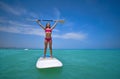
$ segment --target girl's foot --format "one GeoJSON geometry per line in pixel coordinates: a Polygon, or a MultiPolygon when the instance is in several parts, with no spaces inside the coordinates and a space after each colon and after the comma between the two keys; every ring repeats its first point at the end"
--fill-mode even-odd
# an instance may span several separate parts
{"type": "Polygon", "coordinates": [[[50,56],[50,58],[53,58],[53,56],[50,56]]]}
{"type": "Polygon", "coordinates": [[[43,56],[43,58],[46,58],[46,56],[43,56]]]}

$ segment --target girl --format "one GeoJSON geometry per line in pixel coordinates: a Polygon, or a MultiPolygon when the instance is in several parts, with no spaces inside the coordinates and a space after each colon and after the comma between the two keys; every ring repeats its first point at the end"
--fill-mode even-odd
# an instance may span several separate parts
{"type": "Polygon", "coordinates": [[[48,44],[49,44],[50,52],[50,56],[52,59],[52,31],[55,27],[58,22],[59,21],[55,21],[54,25],[53,25],[51,28],[50,23],[47,23],[45,28],[41,23],[40,20],[35,21],[38,23],[45,32],[45,36],[44,45],[44,59],[46,56],[46,52],[48,44]]]}

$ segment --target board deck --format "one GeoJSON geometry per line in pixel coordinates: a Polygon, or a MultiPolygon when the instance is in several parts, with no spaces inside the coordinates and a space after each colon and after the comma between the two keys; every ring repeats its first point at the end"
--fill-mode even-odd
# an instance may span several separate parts
{"type": "Polygon", "coordinates": [[[41,57],[37,60],[36,67],[39,68],[49,68],[58,67],[62,67],[63,65],[58,59],[54,57],[54,58],[47,57],[45,58],[41,57]]]}

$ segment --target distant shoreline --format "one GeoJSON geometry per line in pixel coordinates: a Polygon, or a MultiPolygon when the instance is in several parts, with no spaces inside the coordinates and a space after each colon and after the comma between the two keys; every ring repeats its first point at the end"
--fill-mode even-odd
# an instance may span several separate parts
{"type": "MultiPolygon", "coordinates": [[[[87,49],[66,49],[60,48],[58,49],[52,49],[55,50],[120,50],[120,48],[106,48],[96,49],[91,49],[93,48],[89,49],[85,48],[87,49]]],[[[37,48],[0,48],[1,49],[10,49],[23,50],[27,49],[30,50],[43,50],[45,49],[37,48]]]]}

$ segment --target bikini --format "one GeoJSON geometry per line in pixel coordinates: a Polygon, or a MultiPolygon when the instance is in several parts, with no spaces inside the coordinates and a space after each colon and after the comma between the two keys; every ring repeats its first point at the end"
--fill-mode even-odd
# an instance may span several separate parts
{"type": "MultiPolygon", "coordinates": [[[[49,42],[53,39],[51,37],[49,38],[46,37],[45,39],[48,43],[49,42]]],[[[45,29],[45,32],[50,33],[53,31],[50,29],[45,29]]]]}

